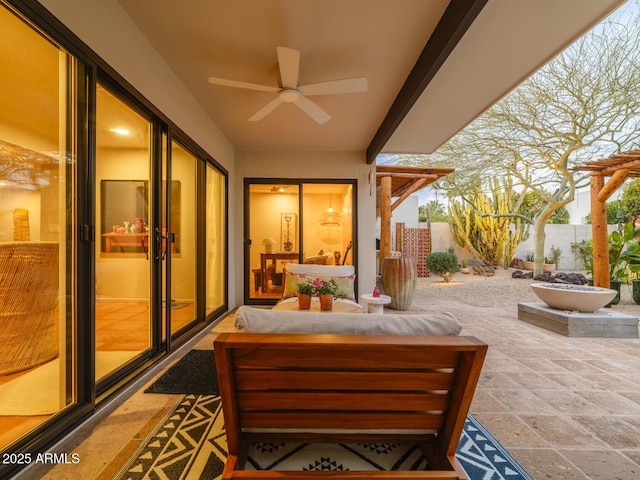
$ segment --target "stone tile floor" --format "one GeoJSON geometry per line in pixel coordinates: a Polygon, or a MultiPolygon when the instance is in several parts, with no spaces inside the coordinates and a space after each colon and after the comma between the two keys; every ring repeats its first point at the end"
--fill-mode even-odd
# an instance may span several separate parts
{"type": "MultiPolygon", "coordinates": [[[[634,480],[640,478],[640,339],[600,339],[568,338],[518,320],[516,304],[506,307],[480,307],[429,295],[419,287],[409,313],[425,311],[449,311],[456,315],[463,326],[462,334],[476,336],[490,345],[489,351],[472,405],[471,411],[535,479],[608,479],[634,480]]],[[[178,400],[176,395],[143,394],[144,387],[153,380],[150,376],[135,387],[136,391],[109,414],[78,430],[57,450],[79,453],[81,461],[76,465],[59,465],[49,471],[29,471],[22,478],[65,479],[111,479],[162,416],[178,400]]],[[[232,329],[229,316],[188,347],[209,348],[217,332],[232,329]]],[[[640,307],[621,305],[615,309],[634,315],[640,314],[640,307]]],[[[167,365],[153,373],[156,378],[167,365]]]]}

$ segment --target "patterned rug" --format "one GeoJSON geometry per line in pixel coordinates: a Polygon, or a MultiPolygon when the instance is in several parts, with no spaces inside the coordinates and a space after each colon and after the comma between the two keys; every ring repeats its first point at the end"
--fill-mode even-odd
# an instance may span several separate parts
{"type": "MultiPolygon", "coordinates": [[[[213,395],[185,395],[146,440],[128,464],[123,467],[116,479],[121,480],[162,479],[174,480],[203,479],[216,479],[221,475],[226,459],[226,441],[220,397],[213,395]]],[[[299,445],[262,444],[255,445],[246,468],[260,469],[333,470],[415,470],[424,469],[426,464],[424,459],[415,447],[375,444],[341,445],[299,445]]],[[[532,480],[532,478],[473,416],[469,415],[459,445],[457,457],[471,480],[532,480]]]]}

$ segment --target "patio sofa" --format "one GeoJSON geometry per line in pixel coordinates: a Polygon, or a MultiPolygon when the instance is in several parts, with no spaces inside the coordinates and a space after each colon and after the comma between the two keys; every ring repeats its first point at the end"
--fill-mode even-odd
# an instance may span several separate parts
{"type": "Polygon", "coordinates": [[[468,478],[455,457],[456,451],[488,346],[474,337],[442,336],[251,334],[225,333],[215,338],[214,347],[229,452],[222,478],[308,478],[327,477],[464,479],[468,478]],[[418,445],[432,470],[405,472],[389,471],[343,472],[329,471],[278,472],[273,470],[244,472],[251,444],[358,443],[383,444],[409,443],[418,445]]]}

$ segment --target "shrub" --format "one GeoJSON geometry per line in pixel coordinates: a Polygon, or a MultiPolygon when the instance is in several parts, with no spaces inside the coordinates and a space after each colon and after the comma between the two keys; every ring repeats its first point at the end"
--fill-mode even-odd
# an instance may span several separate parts
{"type": "Polygon", "coordinates": [[[426,266],[434,274],[443,278],[445,282],[449,282],[455,273],[459,271],[458,266],[458,260],[455,254],[443,252],[434,252],[427,255],[426,260],[426,266]]]}

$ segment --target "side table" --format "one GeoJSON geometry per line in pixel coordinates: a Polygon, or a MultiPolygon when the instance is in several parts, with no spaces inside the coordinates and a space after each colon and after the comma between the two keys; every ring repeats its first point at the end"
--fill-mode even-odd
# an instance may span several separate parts
{"type": "Polygon", "coordinates": [[[384,313],[383,306],[391,302],[391,297],[387,295],[380,295],[379,297],[375,297],[371,294],[360,294],[360,301],[367,304],[367,313],[384,313]]]}

